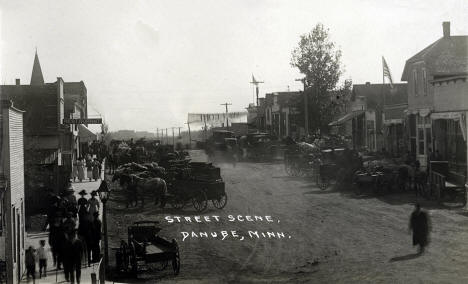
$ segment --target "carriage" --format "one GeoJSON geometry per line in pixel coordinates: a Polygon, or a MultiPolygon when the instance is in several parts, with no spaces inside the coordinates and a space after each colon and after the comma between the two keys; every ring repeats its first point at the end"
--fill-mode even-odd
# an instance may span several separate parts
{"type": "Polygon", "coordinates": [[[225,207],[227,203],[227,197],[225,189],[225,184],[221,177],[219,168],[213,166],[209,163],[203,163],[191,162],[185,175],[180,175],[173,178],[168,183],[168,188],[167,199],[173,208],[180,209],[191,203],[198,212],[204,211],[208,205],[208,201],[211,201],[214,207],[218,209],[221,209],[225,207]]]}
{"type": "Polygon", "coordinates": [[[162,228],[155,226],[160,222],[156,221],[139,221],[128,227],[128,241],[122,240],[120,248],[114,248],[116,257],[116,267],[118,272],[130,273],[136,278],[140,272],[148,272],[161,271],[167,268],[170,261],[175,276],[180,273],[180,256],[178,242],[174,239],[168,241],[158,235],[162,228]]]}
{"type": "Polygon", "coordinates": [[[316,179],[319,171],[320,157],[321,156],[319,148],[315,145],[302,142],[303,143],[298,143],[287,146],[284,156],[284,164],[286,173],[290,176],[299,176],[303,177],[307,176],[312,177],[316,179]]]}

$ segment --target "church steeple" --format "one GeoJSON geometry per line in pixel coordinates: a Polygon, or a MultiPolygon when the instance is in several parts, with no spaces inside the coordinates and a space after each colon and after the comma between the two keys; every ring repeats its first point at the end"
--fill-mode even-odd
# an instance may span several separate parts
{"type": "Polygon", "coordinates": [[[38,57],[37,50],[36,48],[36,50],[32,72],[31,78],[30,85],[44,85],[44,80],[41,68],[38,57]]]}

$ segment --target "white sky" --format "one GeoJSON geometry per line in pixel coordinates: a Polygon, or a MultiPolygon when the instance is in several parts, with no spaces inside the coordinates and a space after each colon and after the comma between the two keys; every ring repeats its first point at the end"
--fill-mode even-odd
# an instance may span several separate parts
{"type": "Polygon", "coordinates": [[[32,0],[28,1],[1,1],[1,83],[13,84],[16,77],[24,83],[29,83],[36,46],[46,82],[54,82],[60,76],[66,81],[84,81],[88,90],[88,107],[91,114],[101,113],[109,124],[111,130],[126,129],[155,131],[156,127],[183,126],[189,112],[222,112],[225,108],[220,103],[231,102],[231,111],[242,111],[253,99],[251,74],[266,83],[261,85],[260,93],[279,91],[296,91],[302,87],[293,80],[301,75],[289,65],[292,50],[297,45],[300,35],[310,31],[320,21],[330,30],[331,38],[341,48],[346,72],[342,79],[351,78],[354,83],[382,83],[381,55],[385,57],[395,81],[400,81],[405,60],[442,36],[442,21],[450,21],[453,35],[468,35],[468,0],[438,1],[375,1],[371,0],[353,1],[242,1],[238,0],[188,1],[123,1],[119,0],[99,1],[32,0]]]}

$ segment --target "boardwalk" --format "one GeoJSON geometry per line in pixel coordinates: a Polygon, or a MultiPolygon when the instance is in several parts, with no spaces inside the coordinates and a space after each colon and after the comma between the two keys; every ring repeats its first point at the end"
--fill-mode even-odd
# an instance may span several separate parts
{"type": "MultiPolygon", "coordinates": [[[[39,246],[39,240],[46,240],[46,249],[48,257],[47,264],[47,276],[39,279],[38,264],[36,264],[36,279],[35,283],[66,283],[64,274],[63,269],[58,271],[53,267],[53,263],[51,251],[48,242],[48,232],[43,232],[45,233],[28,234],[25,239],[25,247],[33,246],[36,250],[39,246]]],[[[77,193],[84,189],[88,194],[85,198],[90,198],[90,194],[93,190],[97,190],[100,184],[101,180],[96,181],[90,181],[76,182],[72,183],[75,191],[75,195],[77,199],[80,197],[77,193]]],[[[98,275],[98,264],[96,263],[89,267],[87,266],[87,262],[84,258],[81,273],[81,283],[91,283],[91,278],[93,273],[98,275]]],[[[24,275],[22,283],[33,283],[32,279],[27,280],[24,275]]],[[[100,217],[102,217],[102,203],[100,209],[100,217]]]]}

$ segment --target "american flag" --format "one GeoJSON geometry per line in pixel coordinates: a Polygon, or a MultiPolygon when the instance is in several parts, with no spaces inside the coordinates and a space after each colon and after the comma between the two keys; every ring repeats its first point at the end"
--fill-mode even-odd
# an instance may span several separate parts
{"type": "Polygon", "coordinates": [[[387,77],[390,83],[390,85],[393,89],[393,82],[392,78],[391,73],[387,64],[383,56],[382,55],[383,72],[384,79],[386,77],[387,77]]]}

